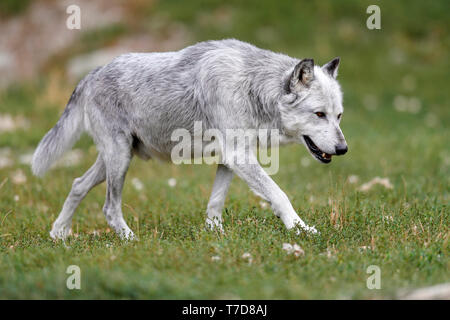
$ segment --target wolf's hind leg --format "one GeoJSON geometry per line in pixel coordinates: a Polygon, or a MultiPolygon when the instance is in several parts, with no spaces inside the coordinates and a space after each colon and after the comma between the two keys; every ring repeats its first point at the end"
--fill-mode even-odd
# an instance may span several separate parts
{"type": "Polygon", "coordinates": [[[122,191],[125,178],[132,156],[131,149],[131,142],[124,136],[120,135],[115,138],[114,143],[110,143],[103,151],[106,170],[106,179],[107,185],[106,198],[103,210],[108,223],[123,239],[134,239],[135,237],[133,233],[124,220],[121,207],[122,203],[122,191]]]}
{"type": "Polygon", "coordinates": [[[100,154],[93,166],[81,177],[75,179],[70,192],[64,203],[62,210],[53,224],[50,236],[55,239],[59,238],[63,239],[69,235],[71,227],[73,214],[80,203],[91,189],[105,180],[106,175],[104,162],[100,154]]]}
{"type": "Polygon", "coordinates": [[[222,164],[218,164],[215,180],[213,186],[211,195],[208,203],[207,210],[206,226],[211,229],[217,228],[220,232],[223,232],[222,221],[222,211],[225,199],[231,182],[234,175],[232,171],[222,164]]]}

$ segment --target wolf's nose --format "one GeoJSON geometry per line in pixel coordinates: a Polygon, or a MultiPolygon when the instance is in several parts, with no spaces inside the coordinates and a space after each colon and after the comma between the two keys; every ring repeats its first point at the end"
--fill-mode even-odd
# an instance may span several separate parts
{"type": "Polygon", "coordinates": [[[336,155],[341,155],[345,154],[348,150],[348,148],[346,144],[338,144],[335,148],[336,155]]]}

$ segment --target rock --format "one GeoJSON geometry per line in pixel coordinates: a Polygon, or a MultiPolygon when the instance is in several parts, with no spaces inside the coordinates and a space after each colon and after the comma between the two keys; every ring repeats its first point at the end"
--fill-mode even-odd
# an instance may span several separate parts
{"type": "Polygon", "coordinates": [[[421,288],[411,291],[402,290],[398,296],[399,299],[406,300],[446,300],[450,299],[450,283],[446,283],[440,284],[434,286],[421,288]]]}

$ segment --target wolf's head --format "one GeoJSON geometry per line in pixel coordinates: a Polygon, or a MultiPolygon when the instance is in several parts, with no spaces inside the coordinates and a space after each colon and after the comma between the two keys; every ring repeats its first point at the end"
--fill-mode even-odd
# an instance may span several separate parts
{"type": "Polygon", "coordinates": [[[285,84],[283,97],[280,102],[281,120],[283,128],[286,134],[297,141],[302,142],[316,159],[323,163],[331,162],[332,155],[341,155],[346,153],[348,149],[344,136],[340,128],[340,123],[343,111],[341,89],[336,79],[340,58],[335,58],[323,66],[315,66],[312,59],[301,60],[288,75],[285,84]]]}

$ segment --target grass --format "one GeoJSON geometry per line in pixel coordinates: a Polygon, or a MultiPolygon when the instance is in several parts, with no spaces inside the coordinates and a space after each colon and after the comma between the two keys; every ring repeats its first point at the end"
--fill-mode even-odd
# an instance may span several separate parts
{"type": "Polygon", "coordinates": [[[30,4],[30,0],[17,1],[11,0],[5,0],[0,3],[0,17],[3,17],[1,18],[17,15],[25,11],[29,5],[30,4]]]}
{"type": "MultiPolygon", "coordinates": [[[[447,139],[449,135],[449,62],[448,3],[444,1],[422,5],[418,3],[380,2],[382,13],[382,31],[370,31],[365,28],[367,2],[280,4],[258,1],[257,11],[251,2],[214,2],[193,1],[186,7],[175,1],[163,1],[150,8],[146,14],[150,17],[157,16],[186,25],[197,40],[213,38],[235,37],[296,56],[313,56],[322,64],[336,55],[341,55],[342,64],[339,76],[345,96],[345,113],[342,124],[349,146],[349,153],[325,166],[314,161],[303,147],[292,145],[280,149],[280,172],[273,178],[287,194],[302,218],[322,232],[319,236],[296,235],[285,230],[282,224],[238,178],[234,179],[224,210],[225,235],[204,231],[205,210],[215,171],[211,166],[175,166],[154,161],[147,163],[135,158],[128,173],[123,198],[123,210],[128,224],[139,236],[139,242],[126,243],[110,232],[102,213],[105,190],[104,184],[92,190],[78,209],[74,219],[73,230],[76,235],[63,242],[52,242],[48,234],[75,177],[80,176],[95,160],[96,152],[89,138],[85,137],[75,146],[86,154],[79,165],[52,170],[43,180],[33,177],[28,166],[20,164],[19,157],[33,149],[44,134],[56,121],[74,85],[54,80],[50,74],[35,82],[21,84],[0,93],[0,114],[22,115],[31,121],[30,128],[0,134],[0,148],[10,148],[14,165],[0,170],[0,298],[98,298],[275,299],[394,298],[400,288],[415,288],[449,281],[448,239],[449,235],[449,153],[447,139]],[[77,264],[82,272],[82,290],[66,289],[67,266],[77,264]],[[394,107],[399,96],[419,99],[421,107],[417,113],[399,112],[394,107]],[[381,268],[381,290],[368,290],[366,268],[375,264],[381,268]],[[360,186],[376,176],[389,177],[394,189],[377,186],[367,192],[358,191],[360,186]],[[282,250],[282,243],[297,243],[305,250],[304,256],[296,257],[282,250]],[[18,169],[26,175],[27,183],[15,184],[13,178],[18,169]],[[130,181],[138,177],[145,187],[137,193],[130,181]],[[172,189],[166,181],[176,177],[177,185],[172,189]],[[252,256],[251,264],[241,256],[247,252],[252,256]],[[349,176],[358,176],[358,183],[350,183],[349,176]]],[[[87,34],[88,48],[95,44],[87,34]]]]}

